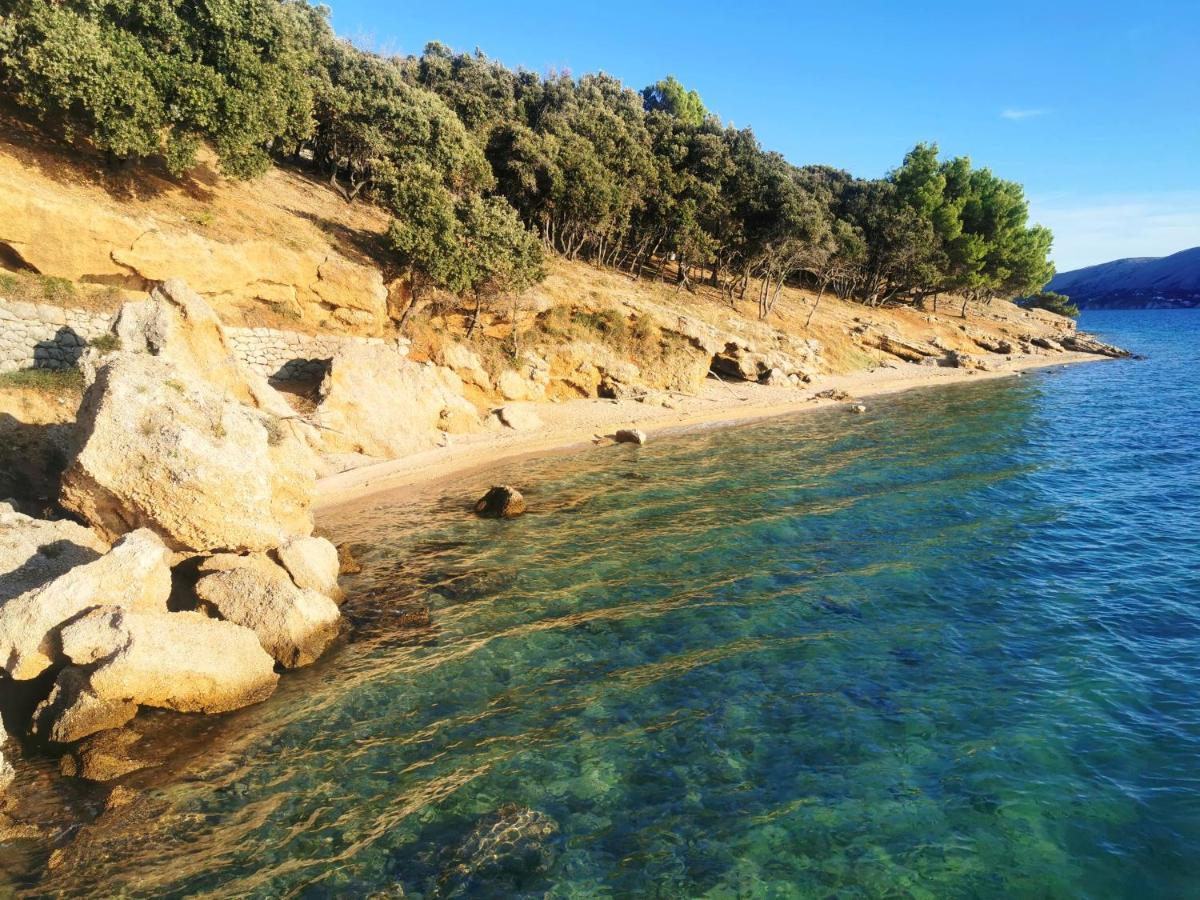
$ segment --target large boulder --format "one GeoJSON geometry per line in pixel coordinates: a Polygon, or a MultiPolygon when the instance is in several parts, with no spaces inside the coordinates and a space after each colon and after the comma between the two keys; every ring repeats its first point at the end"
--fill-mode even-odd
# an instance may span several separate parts
{"type": "Polygon", "coordinates": [[[53,521],[36,519],[18,512],[11,504],[0,502],[0,604],[58,577],[75,567],[96,560],[109,549],[109,545],[90,529],[67,520],[53,521]]]}
{"type": "Polygon", "coordinates": [[[258,638],[263,648],[281,665],[291,669],[307,665],[317,660],[338,634],[340,611],[331,598],[312,590],[297,587],[286,570],[262,555],[241,556],[221,554],[204,561],[200,568],[201,577],[196,586],[196,595],[201,602],[223,619],[251,630],[258,638]]]}
{"type": "Polygon", "coordinates": [[[495,414],[503,425],[516,431],[534,431],[543,427],[543,422],[531,405],[510,403],[496,410],[495,414]]]}
{"type": "Polygon", "coordinates": [[[91,690],[89,673],[84,669],[72,666],[62,670],[49,697],[39,705],[34,714],[32,726],[34,732],[44,739],[58,743],[72,743],[97,732],[121,727],[133,719],[139,710],[137,704],[125,698],[102,698],[91,690]]]}
{"type": "Polygon", "coordinates": [[[311,536],[294,539],[276,550],[273,555],[288,573],[298,588],[315,591],[336,601],[341,600],[342,592],[337,582],[341,566],[339,549],[323,537],[311,536]]]}
{"type": "Polygon", "coordinates": [[[479,419],[474,406],[463,397],[461,379],[448,369],[430,364],[418,364],[382,347],[368,345],[348,347],[335,356],[320,389],[321,400],[316,415],[326,453],[360,453],[375,457],[393,458],[436,446],[441,431],[465,431],[475,427],[479,419]]]}
{"type": "Polygon", "coordinates": [[[118,339],[121,350],[128,352],[145,352],[171,363],[191,377],[204,380],[236,401],[282,416],[290,416],[291,410],[284,399],[268,385],[265,379],[242,364],[233,351],[218,317],[208,303],[179,279],[171,279],[154,288],[145,300],[123,304],[113,323],[112,332],[118,339]]]}
{"type": "Polygon", "coordinates": [[[291,422],[231,400],[220,390],[163,359],[147,355],[122,352],[105,358],[85,393],[78,419],[80,449],[64,475],[61,502],[111,539],[140,526],[156,531],[172,549],[204,552],[268,550],[312,531],[311,500],[316,484],[308,450],[292,429],[291,422]]]}
{"type": "Polygon", "coordinates": [[[477,515],[484,518],[514,518],[523,514],[526,510],[526,503],[521,493],[514,487],[507,485],[494,486],[481,498],[477,501],[474,508],[477,515]]]}
{"type": "Polygon", "coordinates": [[[57,634],[64,623],[95,607],[105,605],[142,613],[166,612],[171,588],[170,553],[159,538],[149,530],[139,530],[122,537],[106,555],[71,569],[39,586],[4,601],[0,609],[0,666],[15,680],[33,679],[59,660],[57,634]]]}
{"type": "Polygon", "coordinates": [[[215,620],[197,612],[144,614],[112,607],[99,607],[61,629],[62,653],[75,664],[89,669],[87,685],[93,697],[106,701],[121,701],[184,712],[221,713],[262,701],[274,692],[278,679],[272,658],[263,650],[253,632],[232,623],[215,620]]]}

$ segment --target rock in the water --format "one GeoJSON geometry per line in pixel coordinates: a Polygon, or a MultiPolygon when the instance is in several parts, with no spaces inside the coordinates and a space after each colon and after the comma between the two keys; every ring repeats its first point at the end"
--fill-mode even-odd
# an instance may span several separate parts
{"type": "Polygon", "coordinates": [[[277,662],[288,668],[302,667],[317,660],[337,636],[340,617],[338,606],[328,597],[313,590],[298,588],[285,570],[264,556],[239,556],[224,554],[207,559],[200,567],[201,577],[196,586],[197,597],[225,620],[251,630],[258,638],[262,646],[277,662]]]}
{"type": "Polygon", "coordinates": [[[85,394],[79,414],[80,450],[64,475],[61,502],[111,538],[136,527],[147,527],[159,534],[172,549],[204,552],[268,550],[312,531],[310,503],[316,485],[309,450],[286,421],[228,399],[222,391],[153,356],[122,352],[105,358],[85,394]]]}
{"type": "Polygon", "coordinates": [[[254,632],[229,622],[218,621],[196,612],[141,614],[103,606],[61,629],[62,651],[76,665],[93,666],[88,683],[93,694],[103,700],[125,701],[184,712],[221,713],[265,700],[274,692],[278,679],[272,658],[262,649],[254,632]]]}
{"type": "Polygon", "coordinates": [[[294,539],[276,550],[273,555],[291,576],[294,583],[298,588],[315,591],[337,602],[341,599],[342,593],[337,581],[340,570],[339,550],[327,539],[315,536],[294,539]]]}
{"type": "Polygon", "coordinates": [[[320,389],[321,400],[316,414],[325,450],[332,453],[360,453],[375,457],[394,458],[436,446],[440,431],[466,431],[476,426],[479,418],[475,407],[462,396],[462,380],[447,368],[413,362],[381,346],[351,346],[335,355],[320,389]]]}
{"type": "Polygon", "coordinates": [[[542,421],[531,406],[511,403],[498,409],[495,413],[502,424],[516,431],[531,431],[542,427],[542,421]]]}
{"type": "Polygon", "coordinates": [[[16,680],[33,679],[59,660],[56,634],[62,625],[87,610],[103,605],[118,607],[141,613],[165,613],[171,589],[170,553],[155,533],[142,529],[123,536],[105,556],[73,568],[49,582],[6,601],[0,607],[0,666],[16,680]]]}
{"type": "Polygon", "coordinates": [[[1090,353],[1119,359],[1124,358],[1131,358],[1134,354],[1130,351],[1102,342],[1087,334],[1076,333],[1062,336],[1061,344],[1064,348],[1077,352],[1090,353]]]}
{"type": "Polygon", "coordinates": [[[68,777],[77,777],[96,782],[109,782],[130,773],[158,764],[160,760],[149,758],[138,752],[141,735],[129,730],[122,729],[95,734],[70,750],[61,760],[60,771],[68,777]]]}
{"type": "Polygon", "coordinates": [[[640,445],[645,444],[648,439],[646,433],[639,429],[621,429],[616,432],[613,439],[618,443],[630,443],[640,445]]]}
{"type": "Polygon", "coordinates": [[[851,407],[851,411],[855,413],[860,414],[867,412],[867,406],[860,404],[856,404],[851,407]]]}
{"type": "Polygon", "coordinates": [[[480,516],[486,518],[512,518],[523,514],[526,510],[525,500],[518,490],[508,485],[501,485],[492,487],[475,505],[475,512],[480,516]]]}
{"type": "Polygon", "coordinates": [[[97,732],[121,727],[134,718],[138,710],[137,704],[125,699],[106,699],[96,696],[91,690],[87,670],[69,666],[61,672],[50,695],[34,712],[33,731],[44,739],[58,743],[72,743],[97,732]]]}
{"type": "Polygon", "coordinates": [[[336,545],[339,567],[338,574],[356,574],[362,571],[362,566],[355,557],[351,545],[344,542],[336,545]]]}

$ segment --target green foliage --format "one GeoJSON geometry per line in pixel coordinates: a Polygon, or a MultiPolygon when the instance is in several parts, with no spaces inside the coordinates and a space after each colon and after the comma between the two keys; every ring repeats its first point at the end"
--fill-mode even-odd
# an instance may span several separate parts
{"type": "Polygon", "coordinates": [[[649,112],[658,111],[664,112],[678,120],[681,124],[695,128],[700,126],[709,114],[697,92],[686,88],[673,76],[669,76],[645,88],[641,93],[645,109],[649,112]]]}
{"type": "Polygon", "coordinates": [[[0,374],[0,390],[8,388],[20,388],[33,389],[57,395],[64,394],[80,394],[83,388],[83,375],[79,369],[50,369],[34,368],[14,371],[0,374]]]}
{"type": "Polygon", "coordinates": [[[1044,309],[1056,314],[1072,318],[1079,318],[1080,310],[1078,306],[1071,302],[1069,296],[1047,291],[1041,291],[1035,294],[1021,299],[1019,303],[1022,307],[1044,309]]]}
{"type": "Polygon", "coordinates": [[[121,339],[116,333],[108,332],[95,338],[90,341],[90,345],[101,353],[105,354],[121,350],[121,339]]]}
{"type": "Polygon", "coordinates": [[[207,141],[216,149],[226,172],[238,178],[260,173],[269,165],[268,146],[277,139],[303,136],[311,130],[311,92],[306,74],[310,61],[298,40],[297,19],[279,0],[210,0],[194,3],[122,0],[0,0],[0,86],[21,106],[70,140],[83,139],[119,160],[137,160],[160,155],[177,174],[192,166],[200,142],[207,141]]]}

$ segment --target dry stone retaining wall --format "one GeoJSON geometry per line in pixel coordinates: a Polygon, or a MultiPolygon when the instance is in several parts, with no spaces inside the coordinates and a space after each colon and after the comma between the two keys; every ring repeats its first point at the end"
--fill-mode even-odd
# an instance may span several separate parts
{"type": "Polygon", "coordinates": [[[61,308],[53,305],[4,300],[0,297],[0,373],[32,368],[59,369],[74,367],[88,342],[106,332],[111,318],[108,314],[61,308]]]}
{"type": "MultiPolygon", "coordinates": [[[[87,344],[108,331],[112,315],[49,305],[0,299],[0,373],[32,368],[61,369],[74,367],[87,344]]],[[[262,327],[254,328],[226,327],[226,333],[235,354],[253,370],[268,377],[283,380],[319,379],[326,372],[330,359],[346,346],[371,345],[390,347],[402,356],[408,353],[408,341],[333,335],[311,335],[262,327]]]]}

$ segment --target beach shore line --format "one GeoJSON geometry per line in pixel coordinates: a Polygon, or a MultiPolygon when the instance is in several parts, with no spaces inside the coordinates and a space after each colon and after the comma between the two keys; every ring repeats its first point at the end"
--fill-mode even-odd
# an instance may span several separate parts
{"type": "Polygon", "coordinates": [[[802,389],[709,379],[697,395],[672,394],[671,408],[630,400],[581,399],[560,403],[530,404],[544,424],[535,430],[519,432],[507,430],[456,436],[448,446],[433,448],[403,458],[370,464],[325,477],[318,482],[315,509],[318,514],[374,496],[430,487],[514,458],[580,449],[602,442],[618,428],[639,428],[652,439],[656,434],[698,427],[720,427],[836,406],[915,389],[1017,376],[1023,372],[1106,359],[1094,354],[1068,352],[1052,355],[1017,356],[987,371],[922,366],[906,363],[843,375],[826,376],[802,389]],[[815,396],[828,391],[846,392],[853,400],[840,400],[815,396]]]}

